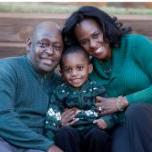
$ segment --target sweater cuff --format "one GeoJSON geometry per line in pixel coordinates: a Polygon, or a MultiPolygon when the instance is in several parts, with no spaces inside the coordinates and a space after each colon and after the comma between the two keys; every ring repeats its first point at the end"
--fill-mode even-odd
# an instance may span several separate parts
{"type": "Polygon", "coordinates": [[[53,140],[52,141],[48,139],[44,141],[44,142],[39,149],[44,150],[42,151],[46,151],[54,144],[55,144],[53,140]]]}
{"type": "Polygon", "coordinates": [[[134,103],[136,103],[136,101],[133,96],[133,94],[129,94],[131,95],[127,95],[125,96],[129,104],[130,105],[134,103]]]}
{"type": "Polygon", "coordinates": [[[115,124],[112,120],[111,116],[107,115],[108,116],[104,115],[106,116],[102,116],[102,118],[105,122],[106,120],[107,125],[107,129],[111,129],[115,124]]]}

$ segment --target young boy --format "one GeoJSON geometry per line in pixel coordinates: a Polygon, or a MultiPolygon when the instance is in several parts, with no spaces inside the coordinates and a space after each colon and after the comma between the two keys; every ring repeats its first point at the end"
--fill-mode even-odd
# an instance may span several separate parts
{"type": "Polygon", "coordinates": [[[116,118],[113,114],[113,116],[108,115],[104,116],[101,116],[98,112],[95,107],[95,97],[98,96],[106,96],[106,91],[104,87],[99,83],[91,81],[88,80],[88,76],[90,72],[91,73],[93,68],[91,63],[90,62],[89,56],[81,47],[77,46],[74,46],[64,50],[60,63],[61,74],[63,77],[65,81],[65,83],[55,89],[54,92],[53,96],[51,98],[50,105],[49,109],[47,113],[46,120],[45,125],[46,123],[46,135],[50,138],[52,138],[60,126],[61,114],[65,108],[71,108],[75,107],[79,109],[77,115],[75,119],[77,120],[72,126],[81,132],[81,131],[90,129],[95,126],[97,126],[102,129],[112,128],[111,127],[115,125],[116,118]]]}

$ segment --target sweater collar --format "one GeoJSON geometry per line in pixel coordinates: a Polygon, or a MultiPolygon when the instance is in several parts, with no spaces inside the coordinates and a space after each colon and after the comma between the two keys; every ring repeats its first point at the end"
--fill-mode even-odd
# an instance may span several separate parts
{"type": "Polygon", "coordinates": [[[44,74],[41,73],[36,70],[31,62],[27,57],[28,56],[25,56],[25,60],[27,64],[28,65],[30,70],[36,78],[42,78],[47,79],[48,77],[52,77],[54,72],[55,71],[44,74]]]}
{"type": "Polygon", "coordinates": [[[112,51],[112,59],[111,63],[112,61],[111,70],[111,74],[107,75],[107,73],[106,75],[103,69],[103,65],[101,65],[105,63],[104,62],[100,63],[102,62],[98,59],[96,58],[93,59],[94,71],[92,74],[93,78],[94,76],[98,78],[99,77],[100,77],[99,80],[102,79],[106,81],[107,80],[111,81],[112,80],[118,75],[123,67],[126,57],[126,51],[125,47],[126,48],[125,44],[124,39],[122,39],[122,43],[120,44],[122,44],[120,48],[113,48],[112,51]]]}

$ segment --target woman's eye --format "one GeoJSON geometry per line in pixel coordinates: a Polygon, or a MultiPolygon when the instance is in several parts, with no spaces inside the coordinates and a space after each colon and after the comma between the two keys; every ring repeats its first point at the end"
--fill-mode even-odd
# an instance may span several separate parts
{"type": "Polygon", "coordinates": [[[91,36],[95,39],[97,39],[99,35],[99,33],[95,33],[91,36]]]}
{"type": "Polygon", "coordinates": [[[82,41],[80,41],[80,45],[83,46],[87,45],[89,42],[90,41],[84,40],[82,41]]]}

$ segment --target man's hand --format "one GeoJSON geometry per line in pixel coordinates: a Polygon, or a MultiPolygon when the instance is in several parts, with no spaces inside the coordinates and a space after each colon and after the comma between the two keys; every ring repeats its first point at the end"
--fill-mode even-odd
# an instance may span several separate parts
{"type": "Polygon", "coordinates": [[[78,118],[77,120],[76,116],[80,110],[79,109],[74,107],[75,108],[67,109],[62,113],[61,118],[61,125],[64,126],[71,125],[78,121],[78,118]]]}
{"type": "Polygon", "coordinates": [[[63,152],[60,148],[55,145],[53,145],[46,151],[49,152],[63,152]]]}

